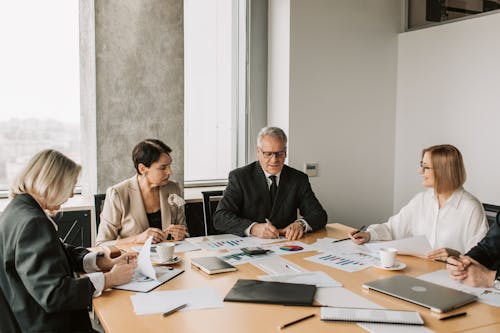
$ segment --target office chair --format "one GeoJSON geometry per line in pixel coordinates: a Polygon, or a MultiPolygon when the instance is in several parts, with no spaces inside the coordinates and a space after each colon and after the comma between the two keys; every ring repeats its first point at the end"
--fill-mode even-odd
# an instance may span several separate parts
{"type": "Polygon", "coordinates": [[[95,218],[96,224],[96,232],[97,232],[100,222],[100,215],[102,211],[105,199],[106,194],[95,194],[94,197],[95,218]]]}
{"type": "Polygon", "coordinates": [[[203,196],[203,209],[205,228],[205,235],[212,235],[221,234],[213,227],[213,214],[217,207],[218,203],[222,197],[224,191],[220,190],[218,191],[205,191],[201,192],[203,196]]]}
{"type": "Polygon", "coordinates": [[[483,203],[483,205],[486,215],[488,222],[489,227],[490,227],[496,222],[500,222],[500,206],[499,206],[483,203]]]}

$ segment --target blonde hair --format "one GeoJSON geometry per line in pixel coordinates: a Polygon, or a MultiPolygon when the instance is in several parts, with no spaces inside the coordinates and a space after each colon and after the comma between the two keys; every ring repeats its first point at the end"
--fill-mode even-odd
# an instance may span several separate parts
{"type": "Polygon", "coordinates": [[[432,168],[434,172],[434,189],[436,193],[452,192],[461,187],[465,183],[466,177],[466,172],[462,156],[459,150],[452,145],[446,144],[441,145],[437,145],[426,148],[422,152],[422,158],[426,152],[429,152],[432,163],[432,168]]]}
{"type": "Polygon", "coordinates": [[[13,199],[17,194],[29,194],[47,207],[55,207],[64,203],[72,194],[82,167],[61,153],[55,150],[48,149],[40,152],[35,155],[22,170],[12,184],[10,190],[10,195],[13,199]]]}

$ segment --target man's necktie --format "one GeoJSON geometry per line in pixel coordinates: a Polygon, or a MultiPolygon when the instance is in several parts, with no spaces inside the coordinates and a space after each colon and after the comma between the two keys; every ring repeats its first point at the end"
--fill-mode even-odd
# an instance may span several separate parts
{"type": "Polygon", "coordinates": [[[272,208],[275,199],[278,186],[277,187],[276,178],[278,178],[274,175],[269,176],[270,180],[271,178],[272,183],[270,187],[271,206],[272,208]]]}

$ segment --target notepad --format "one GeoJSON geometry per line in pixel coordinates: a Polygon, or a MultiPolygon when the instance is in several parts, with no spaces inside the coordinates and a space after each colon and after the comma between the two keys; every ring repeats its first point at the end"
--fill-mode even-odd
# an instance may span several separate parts
{"type": "Polygon", "coordinates": [[[321,307],[321,320],[326,321],[337,321],[360,322],[383,323],[405,324],[416,325],[423,325],[424,322],[419,313],[414,311],[389,310],[385,309],[370,309],[352,308],[330,307],[321,307]]]}
{"type": "Polygon", "coordinates": [[[213,256],[214,257],[199,257],[191,259],[191,264],[208,274],[213,274],[234,271],[238,270],[236,267],[228,263],[217,257],[213,256]]]}

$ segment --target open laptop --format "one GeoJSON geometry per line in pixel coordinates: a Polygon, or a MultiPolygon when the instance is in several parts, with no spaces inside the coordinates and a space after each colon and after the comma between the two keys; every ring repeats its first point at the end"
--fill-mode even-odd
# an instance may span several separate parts
{"type": "Polygon", "coordinates": [[[390,295],[419,305],[426,307],[435,312],[446,312],[477,300],[477,296],[463,292],[404,275],[397,275],[391,277],[373,281],[363,284],[364,288],[370,289],[390,295]]]}

